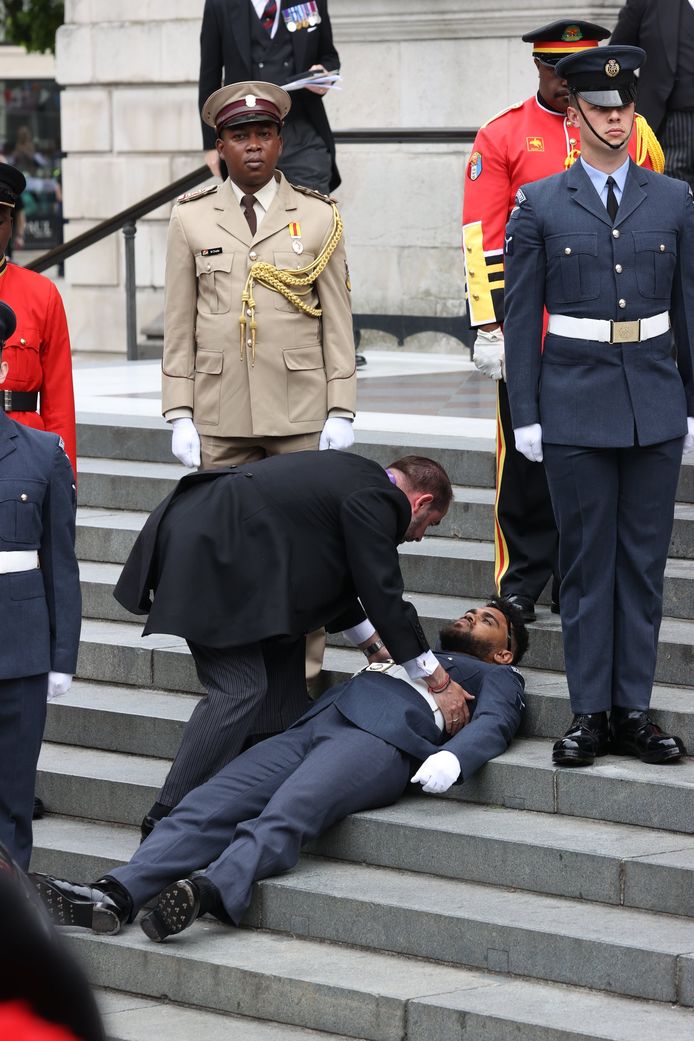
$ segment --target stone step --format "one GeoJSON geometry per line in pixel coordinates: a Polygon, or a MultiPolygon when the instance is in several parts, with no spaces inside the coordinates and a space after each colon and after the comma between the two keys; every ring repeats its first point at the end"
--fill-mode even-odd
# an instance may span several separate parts
{"type": "MultiPolygon", "coordinates": [[[[541,739],[517,739],[505,753],[459,787],[454,785],[446,797],[453,800],[645,826],[689,834],[694,816],[694,758],[666,766],[652,766],[628,757],[611,755],[598,759],[594,765],[576,770],[556,767],[551,763],[551,743],[541,739]]],[[[169,769],[165,759],[44,742],[39,762],[37,792],[55,812],[67,815],[137,825],[153,800],[169,769]]]]}
{"type": "MultiPolygon", "coordinates": [[[[451,1041],[462,1037],[474,1041],[650,1041],[661,1035],[671,1041],[690,1041],[692,1016],[690,1009],[601,992],[514,977],[495,971],[470,970],[423,960],[278,934],[244,929],[230,933],[229,927],[203,919],[186,935],[160,945],[151,944],[136,926],[113,938],[72,932],[68,940],[75,954],[83,960],[95,985],[159,999],[163,996],[186,1005],[376,1041],[451,1041]]],[[[490,947],[481,957],[496,964],[501,953],[490,947]]],[[[682,985],[682,997],[689,1001],[692,993],[688,974],[682,985]]],[[[154,1030],[150,1037],[169,1036],[154,1030]]]]}
{"type": "Polygon", "coordinates": [[[168,1041],[190,1041],[195,1038],[199,1041],[346,1041],[346,1036],[312,1030],[228,1013],[211,1012],[200,1008],[192,1008],[168,1002],[110,990],[99,990],[96,995],[102,1012],[104,1025],[110,1041],[151,1041],[158,1038],[168,1041]]]}
{"type": "MultiPolygon", "coordinates": [[[[172,657],[180,659],[181,639],[164,635],[140,638],[145,618],[136,621],[136,616],[127,615],[132,621],[105,621],[84,617],[77,674],[84,679],[94,679],[114,683],[136,684],[166,690],[199,690],[196,680],[186,678],[193,675],[192,666],[180,677],[175,666],[171,675],[172,657]]],[[[692,679],[691,664],[694,641],[694,621],[665,618],[661,627],[655,679],[657,683],[673,686],[688,686],[692,679]]],[[[524,667],[563,673],[564,665],[560,620],[546,608],[539,608],[537,621],[530,627],[530,648],[523,663],[524,667]]],[[[479,603],[471,595],[463,598],[418,593],[405,595],[415,606],[428,639],[433,647],[442,625],[479,603]]],[[[94,583],[91,588],[85,584],[85,595],[101,597],[104,613],[107,608],[114,613],[121,611],[104,583],[94,583]]],[[[344,646],[340,636],[330,639],[334,646],[344,646]]]]}
{"type": "Polygon", "coordinates": [[[487,969],[664,1002],[687,1004],[694,989],[693,925],[692,919],[531,893],[376,867],[306,858],[291,873],[266,880],[256,888],[245,922],[255,927],[450,963],[473,969],[487,969]]]}
{"type": "MultiPolygon", "coordinates": [[[[414,438],[394,433],[375,431],[358,431],[354,452],[375,460],[385,466],[404,455],[414,452],[434,459],[444,466],[453,484],[494,487],[495,446],[493,440],[418,434],[414,438]]],[[[175,463],[171,451],[171,429],[161,420],[143,417],[105,416],[78,416],[77,432],[79,449],[78,469],[82,491],[82,459],[99,459],[128,460],[158,463],[175,463]]]]}
{"type": "MultiPolygon", "coordinates": [[[[660,830],[549,814],[459,803],[416,793],[406,795],[395,806],[354,814],[309,845],[308,852],[333,859],[417,872],[459,880],[690,917],[694,919],[694,837],[660,830]]],[[[50,804],[48,816],[35,824],[32,869],[82,881],[94,880],[131,858],[140,841],[139,830],[133,826],[102,823],[52,814],[50,804]]]]}
{"type": "MultiPolygon", "coordinates": [[[[182,644],[180,656],[181,670],[195,685],[194,697],[184,691],[174,693],[113,684],[76,680],[67,695],[49,703],[45,736],[50,741],[159,757],[172,758],[180,742],[183,727],[193,709],[199,687],[188,655],[182,644]]],[[[526,709],[519,736],[541,737],[554,740],[564,732],[571,717],[566,680],[562,674],[523,669],[526,682],[526,709]]],[[[653,690],[651,717],[667,732],[678,734],[689,748],[694,750],[694,703],[690,689],[656,685],[653,690]]],[[[359,651],[328,646],[324,661],[327,683],[341,682],[363,666],[363,657],[359,651]]]]}

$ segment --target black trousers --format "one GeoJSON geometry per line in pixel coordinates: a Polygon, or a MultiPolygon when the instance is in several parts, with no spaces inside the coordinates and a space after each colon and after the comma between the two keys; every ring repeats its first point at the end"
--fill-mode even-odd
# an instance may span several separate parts
{"type": "Polygon", "coordinates": [[[207,693],[197,704],[185,728],[181,744],[157,800],[165,806],[176,806],[187,793],[214,775],[240,753],[250,734],[274,733],[286,729],[310,707],[305,678],[305,637],[279,637],[237,647],[215,648],[189,643],[199,679],[207,693]]]}
{"type": "Polygon", "coordinates": [[[682,438],[650,446],[609,449],[543,444],[543,454],[560,534],[561,614],[566,671],[573,713],[609,711],[612,706],[643,711],[649,708],[662,612],[664,572],[673,522],[675,496],[682,455],[682,438]]]}
{"type": "Polygon", "coordinates": [[[28,870],[32,846],[32,823],[36,770],[46,718],[47,674],[0,680],[0,840],[8,849],[21,868],[28,870]]]}
{"type": "Polygon", "coordinates": [[[520,453],[516,451],[506,383],[498,380],[496,497],[495,504],[495,580],[497,591],[502,596],[523,595],[536,602],[550,577],[557,574],[558,534],[544,467],[540,464],[530,462],[520,453]]]}
{"type": "Polygon", "coordinates": [[[201,868],[219,891],[231,922],[238,924],[250,902],[253,882],[288,870],[297,863],[302,845],[353,812],[391,804],[405,791],[413,766],[410,757],[385,741],[352,725],[332,703],[308,720],[245,751],[202,786],[191,792],[169,816],[158,823],[127,865],[110,872],[131,894],[135,911],[171,883],[201,868]]]}
{"type": "Polygon", "coordinates": [[[694,191],[694,111],[685,110],[669,112],[666,116],[661,135],[661,142],[665,156],[665,174],[669,176],[687,181],[694,191]]]}

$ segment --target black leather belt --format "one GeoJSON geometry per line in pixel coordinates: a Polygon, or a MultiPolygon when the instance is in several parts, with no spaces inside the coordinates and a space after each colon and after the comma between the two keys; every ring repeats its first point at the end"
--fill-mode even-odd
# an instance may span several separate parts
{"type": "Polygon", "coordinates": [[[38,392],[27,392],[4,390],[0,389],[0,408],[6,412],[17,411],[36,411],[38,402],[38,392]]]}

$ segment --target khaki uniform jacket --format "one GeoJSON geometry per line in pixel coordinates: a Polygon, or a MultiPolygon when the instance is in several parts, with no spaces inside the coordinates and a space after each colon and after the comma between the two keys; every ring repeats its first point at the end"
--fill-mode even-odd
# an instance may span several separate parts
{"type": "Polygon", "coordinates": [[[322,307],[322,319],[304,314],[280,294],[256,283],[253,290],[257,323],[255,360],[248,341],[241,350],[239,318],[244,287],[252,263],[259,259],[289,270],[304,267],[317,257],[332,231],[332,206],[321,197],[293,188],[279,172],[279,190],[254,237],[228,180],[213,191],[176,205],[172,213],[167,244],[162,406],[163,412],[182,407],[192,408],[195,425],[202,435],[244,437],[286,436],[320,431],[331,407],[356,411],[356,371],[348,273],[343,240],[339,243],[325,269],[303,299],[308,305],[322,307]],[[293,252],[289,224],[299,223],[303,253],[293,252]]]}

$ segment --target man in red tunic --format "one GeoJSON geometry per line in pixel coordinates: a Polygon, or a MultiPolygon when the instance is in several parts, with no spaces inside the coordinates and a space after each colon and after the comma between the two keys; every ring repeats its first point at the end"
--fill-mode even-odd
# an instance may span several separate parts
{"type": "Polygon", "coordinates": [[[9,164],[0,163],[0,299],[11,307],[17,318],[16,331],[5,344],[4,357],[9,366],[9,372],[0,395],[0,407],[13,419],[25,425],[55,433],[62,437],[67,455],[76,474],[76,446],[75,413],[70,342],[64,309],[60,294],[51,280],[8,261],[5,254],[12,234],[15,205],[26,184],[23,174],[9,164]]]}
{"type": "MultiPolygon", "coordinates": [[[[515,449],[504,374],[504,343],[502,327],[504,312],[504,232],[519,186],[559,172],[573,163],[580,153],[580,131],[567,123],[568,94],[565,81],[556,75],[553,67],[563,56],[596,47],[611,31],[589,22],[561,20],[526,33],[522,39],[533,44],[533,57],[540,80],[537,94],[506,109],[483,125],[476,137],[466,171],[463,211],[463,246],[470,325],[478,329],[473,358],[478,369],[498,383],[497,442],[497,481],[495,511],[495,580],[499,594],[513,601],[523,612],[525,622],[535,619],[535,603],[549,578],[556,574],[557,533],[543,466],[532,465],[515,449]]],[[[662,173],[664,164],[663,153],[649,125],[638,115],[629,147],[630,156],[638,164],[662,173]]],[[[553,589],[553,610],[558,610],[558,588],[553,589]]]]}

